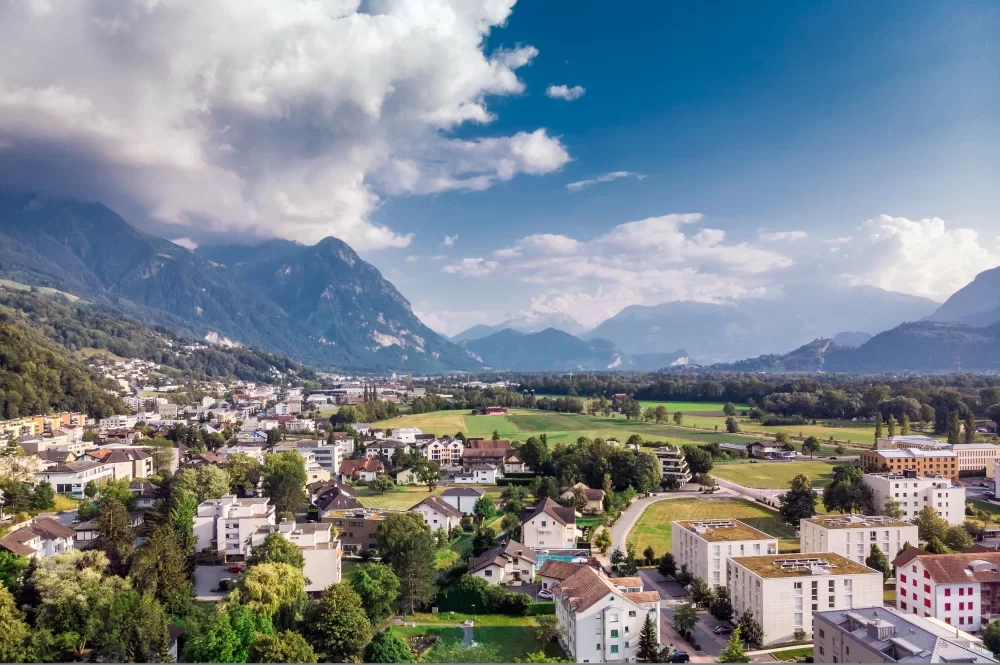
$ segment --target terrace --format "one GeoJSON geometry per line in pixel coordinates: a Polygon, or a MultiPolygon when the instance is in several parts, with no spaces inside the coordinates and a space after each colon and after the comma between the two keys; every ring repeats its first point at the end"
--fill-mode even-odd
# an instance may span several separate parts
{"type": "Polygon", "coordinates": [[[878,572],[861,564],[856,563],[840,555],[832,553],[826,553],[819,555],[775,555],[731,558],[733,562],[764,578],[807,577],[821,575],[844,575],[874,573],[878,572]]]}
{"type": "Polygon", "coordinates": [[[738,520],[718,519],[720,520],[700,520],[678,521],[674,523],[707,541],[716,542],[752,540],[774,540],[775,537],[752,527],[738,520]]]}

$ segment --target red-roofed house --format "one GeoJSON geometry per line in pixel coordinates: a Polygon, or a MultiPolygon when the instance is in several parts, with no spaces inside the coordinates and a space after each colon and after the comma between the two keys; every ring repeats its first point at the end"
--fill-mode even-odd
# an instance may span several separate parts
{"type": "Polygon", "coordinates": [[[911,546],[899,554],[893,562],[897,572],[897,588],[896,607],[901,611],[924,617],[934,617],[967,632],[978,632],[989,620],[1000,615],[1000,552],[975,552],[944,554],[930,554],[911,546]]]}

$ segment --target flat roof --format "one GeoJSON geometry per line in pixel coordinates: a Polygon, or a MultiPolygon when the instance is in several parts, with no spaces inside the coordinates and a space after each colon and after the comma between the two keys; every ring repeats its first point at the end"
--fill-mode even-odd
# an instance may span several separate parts
{"type": "Polygon", "coordinates": [[[880,516],[850,515],[820,515],[804,520],[828,529],[843,529],[873,527],[892,527],[915,526],[914,524],[901,520],[880,516]]]}
{"type": "Polygon", "coordinates": [[[872,451],[886,458],[904,458],[908,459],[917,458],[933,458],[937,457],[948,458],[955,457],[956,453],[951,450],[929,450],[907,449],[892,449],[890,450],[876,450],[872,451]]]}
{"type": "Polygon", "coordinates": [[[765,578],[808,577],[819,577],[827,575],[871,574],[882,575],[879,572],[834,553],[817,553],[815,554],[785,554],[744,557],[733,557],[732,561],[765,578]]]}
{"type": "Polygon", "coordinates": [[[698,520],[676,521],[672,523],[677,525],[705,540],[714,542],[725,541],[758,540],[777,540],[777,538],[735,519],[716,519],[712,520],[698,520]]]}

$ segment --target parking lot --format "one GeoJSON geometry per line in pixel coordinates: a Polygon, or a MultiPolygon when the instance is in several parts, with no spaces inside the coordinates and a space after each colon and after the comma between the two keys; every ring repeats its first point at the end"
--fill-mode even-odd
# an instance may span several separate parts
{"type": "Polygon", "coordinates": [[[220,600],[225,596],[227,592],[219,590],[219,584],[222,579],[227,578],[235,579],[237,575],[229,572],[228,566],[204,566],[200,565],[195,567],[194,574],[194,579],[195,595],[197,600],[214,601],[220,600]]]}

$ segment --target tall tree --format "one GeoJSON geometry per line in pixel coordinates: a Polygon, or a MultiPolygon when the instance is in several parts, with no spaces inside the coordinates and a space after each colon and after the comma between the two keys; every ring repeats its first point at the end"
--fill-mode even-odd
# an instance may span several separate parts
{"type": "Polygon", "coordinates": [[[910,418],[908,414],[904,414],[901,424],[900,429],[900,434],[904,436],[911,434],[911,425],[910,418]]]}
{"type": "Polygon", "coordinates": [[[827,511],[837,511],[841,513],[872,513],[874,509],[871,489],[863,481],[863,473],[860,468],[849,464],[835,466],[833,482],[824,490],[823,499],[824,506],[827,511]]]}
{"type": "Polygon", "coordinates": [[[976,420],[972,409],[968,409],[966,415],[964,423],[964,443],[974,443],[976,434],[976,420]]]}
{"type": "Polygon", "coordinates": [[[255,639],[249,651],[247,662],[252,663],[316,663],[318,659],[317,654],[300,633],[289,630],[280,633],[268,634],[261,633],[256,635],[255,639]]]}
{"type": "Polygon", "coordinates": [[[322,594],[317,602],[310,606],[305,623],[305,635],[321,658],[328,662],[358,662],[365,646],[372,638],[372,628],[368,618],[363,609],[361,598],[348,584],[332,584],[322,594]]]}
{"type": "Polygon", "coordinates": [[[934,508],[928,507],[924,507],[919,513],[915,522],[918,527],[918,534],[921,541],[929,542],[932,539],[937,539],[942,544],[946,538],[948,529],[950,525],[946,520],[939,516],[934,508]]]}
{"type": "Polygon", "coordinates": [[[272,634],[274,629],[265,617],[257,616],[244,606],[237,604],[218,605],[216,610],[203,621],[196,624],[194,629],[188,633],[184,651],[184,662],[224,663],[238,663],[247,662],[250,650],[260,634],[272,634]]]}
{"type": "Polygon", "coordinates": [[[672,417],[674,424],[680,426],[683,420],[683,415],[681,411],[675,411],[672,417]]]}
{"type": "Polygon", "coordinates": [[[0,549],[0,584],[12,593],[16,593],[20,587],[31,563],[29,559],[18,555],[5,549],[0,549]]]}
{"type": "Polygon", "coordinates": [[[520,448],[518,452],[522,460],[533,470],[537,472],[549,461],[550,455],[547,444],[536,437],[533,436],[528,438],[520,448]]]}
{"type": "Polygon", "coordinates": [[[728,402],[723,406],[723,411],[726,416],[736,416],[736,408],[732,402],[728,402]]]}
{"type": "Polygon", "coordinates": [[[982,639],[985,647],[995,653],[1000,653],[1000,620],[994,620],[988,623],[982,632],[982,639]]]}
{"type": "Polygon", "coordinates": [[[304,568],[305,561],[304,556],[298,546],[278,533],[273,532],[268,534],[260,545],[252,548],[248,562],[249,567],[264,563],[281,563],[290,565],[300,570],[304,568]]]}
{"type": "Polygon", "coordinates": [[[894,519],[901,519],[905,514],[899,501],[888,495],[884,499],[882,513],[885,516],[894,519]]]}
{"type": "Polygon", "coordinates": [[[879,438],[882,438],[883,432],[882,428],[883,426],[883,421],[881,413],[877,413],[875,423],[875,437],[876,443],[879,438]]]}
{"type": "Polygon", "coordinates": [[[151,591],[168,612],[182,614],[191,598],[191,586],[187,572],[187,560],[174,530],[169,525],[163,524],[155,527],[146,542],[135,552],[130,575],[137,588],[151,591]]]}
{"type": "Polygon", "coordinates": [[[780,507],[779,511],[785,521],[793,525],[798,525],[801,519],[812,517],[815,513],[815,505],[819,495],[812,489],[811,482],[806,474],[797,474],[790,483],[790,489],[779,497],[780,507]]]}
{"type": "Polygon", "coordinates": [[[496,508],[492,498],[488,495],[484,494],[476,501],[473,507],[473,513],[479,521],[480,525],[485,524],[495,519],[496,513],[496,508]]]}
{"type": "Polygon", "coordinates": [[[657,627],[652,618],[651,614],[647,612],[639,636],[639,650],[638,655],[639,659],[648,662],[656,662],[660,651],[657,627]]]}
{"type": "Polygon", "coordinates": [[[676,573],[676,561],[673,554],[668,552],[663,554],[660,559],[660,563],[658,565],[658,572],[665,577],[673,577],[676,573]]]}
{"type": "Polygon", "coordinates": [[[734,614],[734,610],[728,588],[721,585],[715,592],[714,596],[709,606],[709,610],[713,617],[720,621],[727,622],[731,620],[734,614]]]}
{"type": "Polygon", "coordinates": [[[303,457],[294,451],[285,451],[267,455],[264,466],[264,491],[267,496],[271,497],[277,513],[283,515],[293,515],[308,502],[305,491],[305,485],[308,478],[306,471],[303,457]]]}
{"type": "Polygon", "coordinates": [[[763,630],[760,624],[753,615],[749,611],[745,611],[738,623],[741,634],[743,640],[753,648],[757,649],[762,647],[764,637],[763,630]]]}
{"type": "Polygon", "coordinates": [[[735,417],[730,416],[725,419],[726,431],[731,434],[739,433],[740,429],[739,425],[735,417]]]}
{"type": "Polygon", "coordinates": [[[887,433],[890,438],[896,437],[896,427],[897,423],[894,415],[890,414],[888,418],[887,425],[887,433]]]}
{"type": "Polygon", "coordinates": [[[286,627],[294,622],[295,615],[305,600],[305,579],[301,570],[286,563],[262,563],[250,567],[239,579],[236,590],[230,595],[257,616],[265,618],[278,627],[286,627]]]}
{"type": "Polygon", "coordinates": [[[886,556],[876,544],[872,543],[870,553],[865,562],[868,567],[882,572],[884,582],[892,575],[892,569],[886,556]]]}
{"type": "Polygon", "coordinates": [[[723,663],[749,663],[751,660],[744,650],[740,627],[741,626],[737,626],[732,633],[725,649],[718,655],[718,662],[723,663]]]}
{"type": "Polygon", "coordinates": [[[814,436],[809,436],[804,441],[802,445],[802,452],[808,452],[811,459],[820,449],[820,441],[814,436]]]}
{"type": "Polygon", "coordinates": [[[255,458],[243,453],[238,453],[227,456],[228,462],[226,467],[229,477],[230,490],[240,496],[247,496],[256,488],[262,477],[262,464],[255,458]]]}
{"type": "Polygon", "coordinates": [[[957,411],[950,411],[948,418],[948,443],[953,445],[960,444],[962,440],[960,419],[957,411]]]}
{"type": "Polygon", "coordinates": [[[107,495],[102,498],[99,506],[97,547],[108,556],[112,570],[119,574],[124,574],[133,551],[135,538],[134,530],[131,525],[131,518],[125,506],[115,496],[107,495]]]}
{"type": "Polygon", "coordinates": [[[692,603],[686,603],[677,607],[674,614],[673,623],[674,628],[680,633],[686,633],[692,631],[697,623],[698,619],[697,611],[692,603]]]}
{"type": "Polygon", "coordinates": [[[411,613],[419,606],[430,601],[434,593],[435,565],[435,544],[433,536],[418,513],[392,514],[382,521],[377,530],[378,548],[384,562],[390,565],[401,582],[403,606],[411,613]]]}
{"type": "Polygon", "coordinates": [[[5,663],[28,662],[33,660],[29,645],[30,635],[30,630],[23,614],[17,607],[14,598],[6,587],[0,586],[0,661],[5,663]]]}
{"type": "Polygon", "coordinates": [[[373,627],[378,626],[390,616],[392,609],[392,603],[399,597],[400,581],[390,566],[382,563],[362,563],[352,569],[349,580],[351,586],[361,599],[361,604],[373,627]]]}
{"type": "Polygon", "coordinates": [[[433,492],[440,481],[442,476],[440,466],[438,463],[423,458],[414,466],[413,470],[419,482],[427,487],[429,492],[433,492]]]}
{"type": "Polygon", "coordinates": [[[373,491],[381,495],[383,495],[395,486],[395,484],[389,476],[384,474],[379,474],[375,479],[369,482],[368,487],[373,491]]]}

